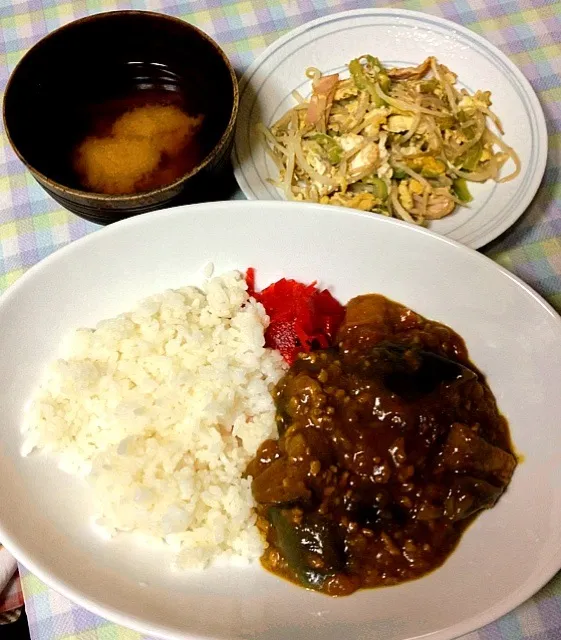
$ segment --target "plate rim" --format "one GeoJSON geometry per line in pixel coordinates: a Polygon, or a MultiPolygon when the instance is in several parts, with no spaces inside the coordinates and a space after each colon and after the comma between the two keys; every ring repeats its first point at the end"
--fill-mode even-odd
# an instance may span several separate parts
{"type": "MultiPolygon", "coordinates": [[[[41,559],[31,559],[18,542],[7,535],[0,520],[0,537],[4,546],[29,571],[50,587],[79,606],[109,621],[144,634],[165,640],[222,640],[219,636],[194,634],[187,631],[178,632],[164,626],[148,622],[135,615],[123,613],[116,608],[84,595],[71,586],[67,586],[63,578],[52,575],[41,559]]],[[[59,260],[63,260],[70,254],[80,252],[82,246],[90,243],[103,242],[103,237],[118,232],[123,228],[144,225],[159,217],[184,217],[192,212],[205,211],[205,216],[212,215],[214,207],[223,206],[233,209],[247,210],[248,207],[257,210],[263,206],[259,200],[245,201],[231,201],[225,200],[172,207],[122,220],[91,233],[56,250],[30,268],[0,296],[0,310],[11,302],[35,275],[59,260]]],[[[561,338],[561,317],[551,305],[527,283],[487,256],[457,241],[425,228],[413,225],[401,220],[379,216],[373,216],[366,212],[336,206],[280,200],[282,201],[268,201],[268,206],[281,209],[288,208],[322,209],[332,215],[340,214],[371,220],[370,224],[403,227],[406,233],[416,233],[431,237],[435,241],[450,245],[467,259],[485,263],[515,284],[522,293],[532,299],[557,326],[561,338]]],[[[551,581],[561,568],[561,547],[557,552],[556,561],[550,565],[555,568],[540,573],[540,578],[525,588],[520,587],[509,597],[485,610],[476,622],[471,618],[463,622],[424,635],[425,640],[450,640],[479,629],[497,620],[525,602],[551,581]]],[[[420,636],[411,636],[409,640],[420,640],[420,636]]]]}
{"type": "MultiPolygon", "coordinates": [[[[499,237],[519,220],[529,207],[542,183],[547,165],[548,149],[548,140],[547,123],[541,102],[531,84],[522,71],[497,46],[481,35],[459,23],[426,12],[388,7],[389,8],[368,8],[347,10],[326,15],[307,22],[289,31],[269,44],[250,65],[240,79],[240,109],[235,129],[234,140],[231,156],[235,179],[244,196],[249,200],[275,201],[275,199],[257,197],[242,171],[243,164],[238,155],[238,138],[241,134],[241,120],[239,116],[242,112],[247,87],[254,73],[271,54],[282,48],[292,39],[300,36],[310,29],[337,20],[364,16],[374,18],[391,13],[396,19],[401,17],[432,22],[441,26],[451,28],[461,35],[470,37],[501,60],[511,71],[523,88],[525,97],[529,100],[536,116],[535,125],[537,130],[536,139],[540,141],[541,151],[533,168],[529,187],[513,207],[514,215],[507,216],[504,221],[476,238],[475,241],[459,242],[473,249],[480,249],[499,237]]],[[[279,201],[286,201],[282,196],[279,201]]]]}

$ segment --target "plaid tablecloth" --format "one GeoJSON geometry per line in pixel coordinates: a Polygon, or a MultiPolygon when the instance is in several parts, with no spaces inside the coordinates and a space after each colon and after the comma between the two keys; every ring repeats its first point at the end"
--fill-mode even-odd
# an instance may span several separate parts
{"type": "MultiPolygon", "coordinates": [[[[561,311],[561,0],[411,0],[382,2],[362,0],[76,0],[70,3],[51,0],[0,0],[0,92],[4,89],[9,74],[25,51],[52,29],[81,16],[106,10],[133,8],[160,11],[186,19],[206,31],[221,44],[241,74],[258,54],[277,37],[309,20],[341,10],[379,6],[420,10],[456,21],[484,36],[504,51],[525,74],[540,97],[548,121],[549,157],[544,181],[531,207],[514,227],[483,251],[525,280],[561,311]]],[[[25,171],[12,152],[3,133],[0,142],[0,291],[4,290],[28,268],[64,244],[96,230],[96,226],[66,212],[47,196],[25,171]]],[[[53,591],[22,567],[22,580],[32,640],[141,640],[139,634],[112,624],[74,605],[53,591]]],[[[561,640],[561,578],[561,573],[535,597],[501,620],[467,636],[462,640],[561,640]]]]}

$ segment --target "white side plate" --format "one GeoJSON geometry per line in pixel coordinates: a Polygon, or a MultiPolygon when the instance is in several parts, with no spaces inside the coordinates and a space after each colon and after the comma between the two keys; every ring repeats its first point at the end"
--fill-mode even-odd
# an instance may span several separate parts
{"type": "Polygon", "coordinates": [[[282,192],[267,182],[267,178],[277,176],[277,169],[266,153],[262,137],[254,132],[258,122],[270,125],[295,104],[291,92],[295,89],[308,96],[310,83],[304,74],[306,67],[314,66],[326,73],[343,72],[348,61],[362,54],[370,53],[389,66],[416,65],[431,54],[458,74],[458,84],[473,92],[478,89],[492,91],[493,110],[501,117],[506,134],[503,139],[517,150],[522,163],[522,172],[515,180],[504,184],[469,184],[474,199],[469,208],[459,208],[450,216],[430,223],[431,230],[474,248],[479,248],[497,237],[512,225],[529,205],[539,186],[545,169],[547,154],[547,132],[542,108],[530,84],[516,66],[499,50],[477,34],[452,22],[423,13],[389,9],[365,9],[334,14],[308,23],[277,40],[250,66],[241,81],[241,99],[236,131],[233,161],[236,178],[247,199],[284,200],[282,192]]]}

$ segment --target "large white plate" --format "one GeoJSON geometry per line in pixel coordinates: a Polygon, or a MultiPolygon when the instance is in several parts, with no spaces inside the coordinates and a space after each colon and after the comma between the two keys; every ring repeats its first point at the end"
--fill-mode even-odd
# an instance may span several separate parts
{"type": "Polygon", "coordinates": [[[522,161],[522,171],[516,180],[505,184],[469,184],[475,199],[468,208],[461,208],[447,218],[429,223],[432,230],[474,248],[479,248],[497,237],[512,225],[529,205],[539,186],[545,169],[547,153],[547,134],[543,110],[530,84],[514,64],[499,50],[477,34],[452,22],[423,13],[389,9],[365,9],[335,14],[308,23],[277,40],[251,65],[241,80],[241,96],[233,156],[235,176],[247,199],[278,200],[285,198],[282,192],[267,182],[267,178],[277,176],[277,169],[266,153],[261,136],[254,132],[258,121],[270,125],[295,103],[290,93],[296,89],[303,95],[309,95],[309,82],[303,74],[307,67],[314,66],[327,73],[342,72],[350,59],[369,52],[389,66],[416,65],[431,54],[458,74],[458,83],[472,92],[479,89],[492,91],[493,108],[502,120],[506,134],[504,140],[516,149],[522,161]]]}
{"type": "Polygon", "coordinates": [[[0,300],[0,539],[24,565],[58,591],[100,615],[153,636],[169,638],[198,638],[270,640],[399,640],[421,638],[447,640],[489,622],[528,598],[561,567],[561,446],[559,376],[561,357],[561,319],[534,292],[488,259],[442,237],[404,223],[338,208],[280,202],[233,202],[205,204],[139,216],[97,232],[64,248],[29,271],[0,300]],[[358,293],[381,292],[453,327],[465,337],[473,359],[485,373],[511,426],[514,442],[525,458],[497,507],[480,516],[445,565],[423,579],[396,587],[366,591],[339,600],[308,592],[266,573],[260,566],[179,573],[168,571],[166,554],[137,545],[126,536],[111,542],[100,539],[90,525],[92,509],[84,484],[56,469],[53,461],[44,456],[19,457],[21,412],[47,361],[55,357],[61,340],[68,331],[129,309],[140,298],[163,289],[200,280],[201,268],[211,259],[218,270],[256,266],[259,286],[285,275],[308,281],[318,279],[344,301],[358,293]]]}

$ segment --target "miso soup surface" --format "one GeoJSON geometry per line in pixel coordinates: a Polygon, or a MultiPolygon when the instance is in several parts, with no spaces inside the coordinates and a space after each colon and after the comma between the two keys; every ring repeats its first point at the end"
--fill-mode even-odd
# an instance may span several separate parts
{"type": "Polygon", "coordinates": [[[127,95],[85,105],[83,121],[86,126],[71,152],[72,169],[81,188],[93,192],[113,195],[139,193],[168,185],[190,171],[203,159],[204,153],[201,139],[204,115],[188,113],[183,97],[176,91],[157,88],[141,90],[136,88],[127,95]]]}

